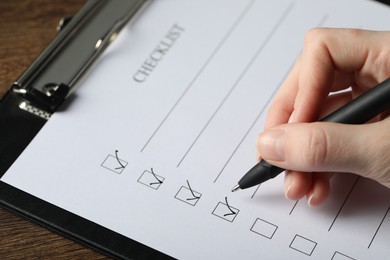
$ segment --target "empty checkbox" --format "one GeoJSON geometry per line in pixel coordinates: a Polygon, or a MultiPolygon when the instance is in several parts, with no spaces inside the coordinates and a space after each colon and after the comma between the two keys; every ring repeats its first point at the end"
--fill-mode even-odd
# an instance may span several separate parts
{"type": "Polygon", "coordinates": [[[355,260],[355,259],[339,252],[335,252],[332,258],[330,259],[335,260],[355,260]]]}
{"type": "Polygon", "coordinates": [[[255,222],[251,228],[251,231],[257,234],[265,237],[269,239],[273,239],[272,238],[278,228],[279,227],[267,221],[257,218],[255,222]]]}
{"type": "Polygon", "coordinates": [[[290,245],[290,248],[300,252],[309,256],[312,254],[317,244],[317,243],[311,240],[306,238],[296,234],[293,240],[290,245]]]}

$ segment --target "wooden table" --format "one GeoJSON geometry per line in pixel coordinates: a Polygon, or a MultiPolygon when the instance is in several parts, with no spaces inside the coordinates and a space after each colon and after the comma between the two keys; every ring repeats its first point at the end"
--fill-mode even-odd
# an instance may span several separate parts
{"type": "MultiPolygon", "coordinates": [[[[56,34],[56,27],[61,17],[75,14],[86,0],[17,0],[3,1],[0,2],[0,97],[4,93],[34,59],[47,45],[56,34]]],[[[0,259],[106,259],[108,258],[92,250],[54,233],[46,229],[19,217],[3,209],[0,209],[0,259]]]]}
{"type": "MultiPolygon", "coordinates": [[[[0,3],[0,96],[8,90],[12,83],[47,45],[56,34],[56,27],[61,17],[74,14],[82,5],[86,0],[2,0],[0,3]]],[[[106,259],[108,258],[92,250],[54,233],[46,229],[19,217],[5,210],[0,208],[0,259],[106,259]]]]}

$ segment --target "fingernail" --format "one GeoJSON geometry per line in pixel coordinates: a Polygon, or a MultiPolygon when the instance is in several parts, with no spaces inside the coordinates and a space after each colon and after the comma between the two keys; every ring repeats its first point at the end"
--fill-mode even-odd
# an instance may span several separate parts
{"type": "Polygon", "coordinates": [[[285,190],[284,188],[285,192],[285,198],[288,199],[292,200],[292,199],[289,193],[290,193],[290,191],[292,187],[292,181],[290,177],[289,178],[289,173],[286,171],[284,182],[285,190]]]}
{"type": "Polygon", "coordinates": [[[290,191],[292,187],[292,185],[289,185],[286,191],[285,192],[285,198],[291,200],[292,200],[292,199],[289,194],[290,191]]]}
{"type": "Polygon", "coordinates": [[[283,161],[284,161],[285,157],[284,153],[285,131],[281,130],[268,130],[259,135],[258,146],[259,144],[259,151],[262,158],[266,160],[283,161]]]}
{"type": "Polygon", "coordinates": [[[308,200],[307,203],[309,207],[310,207],[314,206],[312,205],[312,201],[314,197],[314,193],[312,193],[312,194],[308,196],[308,200]]]}

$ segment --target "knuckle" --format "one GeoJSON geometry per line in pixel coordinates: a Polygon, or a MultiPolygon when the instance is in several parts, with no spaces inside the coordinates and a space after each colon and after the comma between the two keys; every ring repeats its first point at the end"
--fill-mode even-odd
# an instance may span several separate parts
{"type": "Polygon", "coordinates": [[[375,180],[387,187],[390,188],[390,145],[390,141],[385,132],[383,135],[379,135],[368,144],[367,150],[372,152],[367,152],[366,164],[363,168],[363,175],[375,180]]]}
{"type": "Polygon", "coordinates": [[[318,127],[313,127],[309,128],[306,139],[306,143],[303,147],[302,152],[303,152],[302,157],[303,163],[306,167],[313,168],[320,168],[327,163],[328,158],[329,154],[330,140],[327,133],[324,128],[316,126],[318,127]]]}
{"type": "Polygon", "coordinates": [[[368,55],[367,56],[367,64],[370,64],[370,68],[374,73],[375,81],[380,82],[384,80],[389,77],[390,71],[390,63],[389,59],[385,58],[390,55],[390,47],[388,46],[384,46],[378,51],[370,51],[368,55]]]}
{"type": "Polygon", "coordinates": [[[383,158],[379,157],[377,157],[375,161],[378,163],[374,164],[371,164],[366,167],[365,171],[363,171],[362,175],[377,181],[378,182],[387,187],[390,188],[390,159],[388,158],[383,158]],[[382,158],[379,161],[378,158],[382,158]]]}
{"type": "Polygon", "coordinates": [[[306,32],[306,33],[304,37],[304,43],[306,46],[322,42],[325,37],[326,33],[328,29],[324,28],[313,28],[306,32]]]}

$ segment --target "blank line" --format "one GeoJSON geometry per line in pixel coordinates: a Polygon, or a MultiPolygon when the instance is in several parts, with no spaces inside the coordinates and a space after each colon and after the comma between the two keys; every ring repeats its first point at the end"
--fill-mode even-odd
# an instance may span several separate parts
{"type": "Polygon", "coordinates": [[[368,246],[369,249],[378,232],[387,216],[390,210],[390,207],[389,207],[386,212],[377,229],[373,237],[368,246]]]}
{"type": "Polygon", "coordinates": [[[253,128],[265,109],[268,104],[272,99],[277,90],[277,88],[271,96],[270,96],[265,105],[261,110],[252,123],[250,127],[244,135],[243,137],[233,151],[215,179],[214,182],[215,184],[217,180],[218,180],[222,173],[230,162],[242,144],[253,128]]]}
{"type": "MultiPolygon", "coordinates": [[[[277,89],[273,92],[271,96],[267,101],[265,105],[258,115],[257,116],[250,127],[233,152],[217,176],[214,181],[215,184],[218,179],[235,154],[252,129],[264,111],[264,108],[268,106],[273,97],[276,93],[280,86],[288,75],[288,74],[292,68],[293,64],[294,66],[295,60],[290,66],[290,67],[287,72],[284,76],[277,89]]],[[[328,15],[325,15],[320,21],[318,25],[318,26],[322,26],[328,18],[328,15]]],[[[256,192],[257,192],[257,188],[256,190],[252,197],[254,197],[256,192]]]]}
{"type": "Polygon", "coordinates": [[[233,86],[225,96],[224,98],[217,108],[213,113],[200,132],[187,150],[177,165],[178,168],[180,165],[187,156],[200,137],[204,132],[208,126],[217,114],[224,104],[231,94],[238,84],[238,83],[242,77],[245,72],[242,74],[241,74],[239,79],[233,86]]]}
{"type": "Polygon", "coordinates": [[[257,59],[260,54],[278,29],[279,26],[281,25],[285,18],[291,10],[294,4],[295,3],[291,3],[283,13],[281,17],[279,19],[274,27],[268,35],[265,40],[256,52],[255,54],[246,66],[243,71],[238,78],[229,91],[225,96],[217,108],[206,123],[198,135],[185,153],[184,155],[179,162],[177,166],[178,168],[182,162],[186,157],[196,143],[200,137],[204,132],[210,123],[214,118],[227,100],[246,74],[257,59]]]}
{"type": "Polygon", "coordinates": [[[291,215],[295,209],[299,201],[298,199],[296,202],[289,213],[289,215],[291,215]]]}
{"type": "Polygon", "coordinates": [[[322,18],[317,26],[320,27],[322,27],[326,21],[329,17],[328,13],[327,15],[326,13],[322,18]]]}
{"type": "Polygon", "coordinates": [[[261,185],[261,184],[259,185],[258,185],[251,197],[252,200],[260,187],[261,185]]]}
{"type": "Polygon", "coordinates": [[[330,231],[339,215],[341,211],[345,205],[350,196],[356,185],[360,179],[360,176],[358,176],[355,181],[348,194],[339,210],[334,219],[328,230],[329,231],[330,231]]]}
{"type": "Polygon", "coordinates": [[[181,101],[203,72],[208,65],[228,39],[231,35],[235,29],[253,5],[255,1],[256,0],[252,0],[239,16],[238,18],[233,24],[229,30],[219,43],[212,53],[201,68],[187,87],[182,93],[178,99],[157,127],[145,144],[142,148],[140,152],[143,152],[160,129],[181,101]]]}
{"type": "Polygon", "coordinates": [[[256,123],[259,119],[265,110],[265,109],[271,101],[276,93],[278,89],[284,80],[287,76],[291,68],[294,63],[293,63],[287,71],[281,82],[280,82],[278,86],[271,95],[266,102],[263,107],[255,118],[254,120],[247,131],[246,132],[243,137],[233,151],[215,179],[214,182],[215,183],[219,178],[226,167],[230,162],[239,148],[252,130],[256,123]]]}
{"type": "Polygon", "coordinates": [[[236,153],[239,148],[247,137],[251,131],[262,114],[272,99],[278,89],[279,88],[275,89],[271,96],[268,99],[263,107],[258,114],[255,119],[252,123],[249,128],[233,151],[215,179],[214,182],[215,184],[217,180],[218,180],[222,173],[230,162],[233,157],[236,153]]]}

